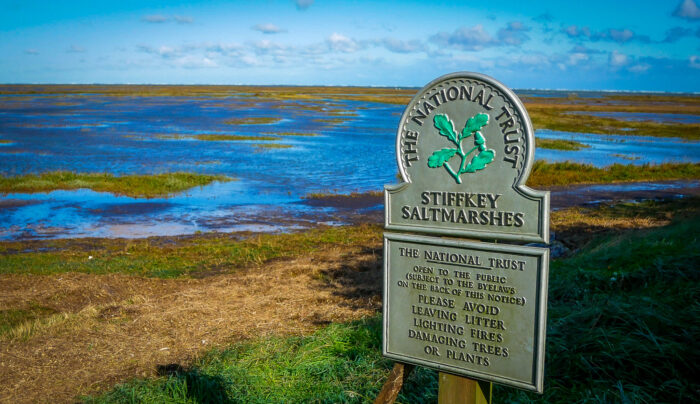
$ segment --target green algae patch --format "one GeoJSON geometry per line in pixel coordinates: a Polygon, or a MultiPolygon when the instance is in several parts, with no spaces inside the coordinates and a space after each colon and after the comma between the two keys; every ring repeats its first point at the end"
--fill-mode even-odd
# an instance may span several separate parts
{"type": "Polygon", "coordinates": [[[540,148],[549,149],[569,151],[575,151],[590,147],[590,146],[584,144],[579,142],[569,140],[551,139],[544,139],[536,138],[536,147],[540,148]]]}
{"type": "Polygon", "coordinates": [[[293,148],[293,146],[291,145],[286,144],[266,143],[257,143],[259,144],[254,144],[252,145],[260,149],[284,149],[293,148]]]}
{"type": "Polygon", "coordinates": [[[345,123],[347,119],[335,117],[329,117],[327,118],[316,118],[312,119],[312,121],[326,125],[337,125],[345,123]]]}
{"type": "Polygon", "coordinates": [[[266,133],[266,134],[278,136],[293,136],[308,137],[312,137],[319,136],[321,135],[317,133],[313,133],[293,132],[274,132],[270,133],[266,133]]]}
{"type": "Polygon", "coordinates": [[[99,192],[108,192],[118,195],[149,198],[160,197],[179,192],[198,186],[204,186],[216,181],[228,182],[234,179],[221,175],[209,175],[180,172],[149,175],[131,175],[117,176],[106,173],[77,173],[65,171],[56,171],[39,174],[30,174],[18,176],[0,176],[0,194],[47,192],[57,190],[65,190],[88,189],[99,192]]]}
{"type": "Polygon", "coordinates": [[[279,141],[281,137],[267,136],[239,135],[235,135],[219,133],[207,133],[205,134],[160,134],[155,136],[155,138],[163,140],[190,140],[213,141],[279,141]]]}
{"type": "Polygon", "coordinates": [[[686,179],[700,179],[700,163],[669,163],[654,165],[630,165],[614,164],[603,168],[599,168],[591,165],[568,162],[551,163],[543,161],[536,161],[527,182],[528,186],[557,186],[592,183],[606,183],[644,181],[675,180],[686,179]]]}
{"type": "Polygon", "coordinates": [[[273,124],[278,122],[282,120],[281,118],[273,117],[246,117],[242,118],[235,118],[229,119],[224,121],[225,124],[232,125],[256,125],[273,124]]]}
{"type": "Polygon", "coordinates": [[[279,137],[267,136],[261,136],[239,135],[217,134],[202,134],[191,136],[194,138],[199,140],[208,141],[276,141],[281,139],[279,137]]]}
{"type": "MultiPolygon", "coordinates": [[[[182,134],[159,134],[154,136],[154,138],[161,140],[178,140],[189,139],[193,137],[182,134]]],[[[139,137],[137,136],[132,137],[135,139],[142,140],[146,140],[149,138],[143,136],[139,137]]],[[[129,135],[123,135],[126,136],[131,136],[129,135]]]]}

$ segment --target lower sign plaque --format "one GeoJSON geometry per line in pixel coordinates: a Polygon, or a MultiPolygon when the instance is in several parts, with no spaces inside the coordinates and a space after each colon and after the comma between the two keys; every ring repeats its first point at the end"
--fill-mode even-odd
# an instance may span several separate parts
{"type": "Polygon", "coordinates": [[[384,233],[384,334],[383,355],[397,361],[430,367],[441,371],[503,384],[539,392],[543,391],[543,373],[549,251],[544,248],[527,247],[452,240],[434,237],[384,233]]]}

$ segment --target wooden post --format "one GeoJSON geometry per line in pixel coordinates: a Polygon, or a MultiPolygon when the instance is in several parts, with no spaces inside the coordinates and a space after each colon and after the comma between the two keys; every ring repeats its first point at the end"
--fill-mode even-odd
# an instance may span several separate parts
{"type": "Polygon", "coordinates": [[[486,382],[478,381],[441,372],[439,372],[439,381],[438,404],[491,404],[492,394],[492,383],[486,382]]]}
{"type": "Polygon", "coordinates": [[[388,378],[378,396],[374,401],[374,404],[393,404],[397,397],[402,387],[405,380],[414,368],[416,366],[396,362],[388,378]]]}

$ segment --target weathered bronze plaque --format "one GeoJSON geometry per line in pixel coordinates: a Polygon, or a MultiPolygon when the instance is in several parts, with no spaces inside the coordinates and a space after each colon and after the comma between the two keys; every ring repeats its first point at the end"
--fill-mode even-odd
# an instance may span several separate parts
{"type": "Polygon", "coordinates": [[[456,73],[441,77],[424,87],[409,103],[401,119],[397,135],[397,159],[403,183],[397,186],[386,186],[386,229],[491,239],[548,242],[549,228],[548,212],[549,192],[534,191],[524,185],[530,172],[534,157],[534,136],[530,119],[518,97],[502,84],[489,77],[474,73],[456,73]]]}
{"type": "MultiPolygon", "coordinates": [[[[545,248],[489,243],[406,234],[384,233],[384,355],[397,361],[426,366],[446,372],[542,392],[549,251],[545,248]]],[[[473,73],[456,73],[441,77],[424,87],[410,102],[401,119],[397,136],[397,158],[403,184],[385,187],[385,228],[389,230],[523,242],[528,241],[549,242],[549,193],[533,190],[525,186],[534,158],[534,135],[528,115],[519,99],[504,85],[486,76],[473,73]]]]}
{"type": "Polygon", "coordinates": [[[383,354],[397,361],[426,366],[451,373],[501,383],[542,393],[546,318],[546,307],[549,253],[548,249],[442,239],[435,237],[384,233],[384,319],[383,354]]]}

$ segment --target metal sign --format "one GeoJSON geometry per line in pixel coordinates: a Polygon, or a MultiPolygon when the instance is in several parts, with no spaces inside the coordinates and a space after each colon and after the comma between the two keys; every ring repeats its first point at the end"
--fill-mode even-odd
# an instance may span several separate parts
{"type": "Polygon", "coordinates": [[[442,371],[491,381],[540,392],[543,387],[543,376],[547,289],[549,255],[547,249],[450,240],[433,237],[385,233],[384,238],[385,277],[384,282],[384,337],[383,354],[397,361],[431,367],[442,371]]]}
{"type": "Polygon", "coordinates": [[[518,97],[502,84],[489,77],[474,73],[456,73],[441,77],[424,87],[409,103],[400,121],[396,143],[399,169],[404,183],[397,186],[386,186],[386,229],[491,239],[548,242],[549,228],[549,193],[530,189],[524,185],[530,171],[534,157],[534,133],[528,116],[518,97]]]}
{"type": "MultiPolygon", "coordinates": [[[[549,250],[542,248],[439,238],[425,235],[384,233],[384,355],[400,362],[426,366],[445,372],[542,392],[544,358],[549,250]]],[[[398,165],[404,184],[385,187],[385,229],[408,232],[502,240],[549,242],[549,193],[533,190],[525,186],[534,158],[534,135],[528,115],[519,99],[504,85],[486,76],[473,73],[455,73],[439,78],[420,90],[408,105],[401,119],[396,141],[398,165]]]]}

